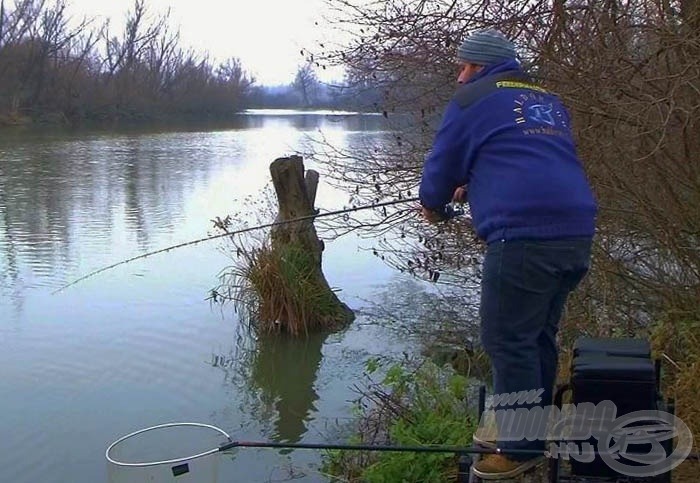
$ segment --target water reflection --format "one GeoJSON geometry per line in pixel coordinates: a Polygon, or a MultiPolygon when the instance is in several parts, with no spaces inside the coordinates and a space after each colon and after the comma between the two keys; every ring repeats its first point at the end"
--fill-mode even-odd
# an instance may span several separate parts
{"type": "Polygon", "coordinates": [[[315,387],[318,370],[323,357],[322,350],[328,334],[312,334],[302,339],[295,339],[283,336],[272,335],[260,337],[251,348],[238,351],[236,355],[227,356],[212,354],[212,366],[224,370],[231,378],[244,385],[249,399],[249,406],[261,423],[273,420],[272,437],[275,441],[298,442],[306,432],[311,415],[317,410],[315,403],[319,397],[315,387]]]}
{"type": "MultiPolygon", "coordinates": [[[[327,142],[344,144],[361,141],[348,135],[351,131],[381,130],[383,117],[376,116],[312,114],[275,115],[246,115],[218,131],[208,125],[185,132],[169,132],[155,126],[145,126],[139,131],[129,130],[76,132],[72,131],[8,130],[0,132],[0,151],[3,161],[0,171],[0,213],[0,251],[6,257],[25,260],[31,280],[29,287],[60,284],[66,280],[49,280],[57,274],[78,269],[81,253],[105,252],[97,243],[121,247],[133,240],[141,252],[154,248],[153,236],[172,234],[183,218],[184,198],[195,186],[219,181],[211,178],[213,163],[223,164],[243,158],[264,167],[276,157],[300,150],[299,131],[323,130],[327,142]]],[[[22,276],[8,259],[0,267],[2,275],[22,276]]],[[[240,183],[234,183],[226,189],[235,192],[241,189],[240,183]]],[[[264,168],[258,177],[265,180],[269,175],[264,168]]]]}
{"type": "MultiPolygon", "coordinates": [[[[6,229],[9,224],[6,208],[5,210],[0,210],[0,225],[2,228],[3,237],[2,250],[0,250],[1,261],[0,266],[0,295],[10,298],[13,302],[15,317],[22,311],[23,299],[20,294],[22,290],[19,269],[19,264],[17,251],[12,232],[6,229]]],[[[8,206],[7,194],[3,189],[0,189],[0,207],[8,206]]]]}
{"type": "Polygon", "coordinates": [[[264,125],[268,126],[272,123],[283,125],[290,125],[299,131],[320,130],[332,130],[341,129],[346,132],[357,131],[379,131],[387,129],[386,119],[379,115],[332,111],[317,111],[311,112],[279,110],[250,110],[238,117],[239,128],[258,128],[264,125]]]}
{"type": "Polygon", "coordinates": [[[306,430],[306,423],[309,416],[315,409],[314,403],[318,398],[314,385],[322,354],[321,350],[326,337],[322,335],[311,335],[303,343],[283,337],[266,337],[258,340],[258,350],[252,366],[251,380],[251,389],[257,389],[265,400],[274,405],[278,415],[275,425],[275,438],[287,442],[298,442],[306,430]]]}
{"type": "MultiPolygon", "coordinates": [[[[325,338],[311,338],[300,347],[299,341],[259,340],[259,351],[229,363],[211,356],[212,347],[228,354],[235,339],[236,315],[229,312],[223,317],[204,300],[227,261],[214,244],[193,246],[110,270],[53,296],[52,290],[92,271],[143,252],[203,237],[211,228],[211,218],[241,210],[235,199],[256,198],[269,182],[269,163],[279,156],[305,151],[319,128],[329,142],[343,149],[384,136],[375,132],[352,132],[365,122],[353,117],[330,120],[324,115],[303,118],[249,116],[236,125],[164,127],[150,126],[126,129],[62,130],[0,130],[0,367],[4,368],[0,384],[0,433],[17,437],[0,441],[0,454],[8,455],[0,466],[0,481],[23,483],[42,481],[104,482],[104,448],[121,435],[160,422],[188,420],[210,422],[227,429],[240,427],[247,437],[297,441],[324,418],[336,417],[346,409],[347,392],[359,361],[345,350],[386,350],[379,337],[362,327],[324,346],[325,338]],[[230,373],[222,383],[219,369],[230,373]]],[[[354,238],[329,242],[325,263],[329,281],[343,289],[348,299],[370,290],[366,285],[383,280],[373,258],[357,251],[354,238]]],[[[247,458],[226,475],[248,481],[266,481],[276,457],[264,452],[255,463],[247,458]]],[[[316,198],[320,208],[334,209],[347,200],[325,185],[316,198]]],[[[312,452],[294,458],[316,458],[312,452]]]]}
{"type": "MultiPolygon", "coordinates": [[[[11,296],[19,305],[26,289],[62,283],[66,273],[75,272],[88,254],[92,257],[91,267],[103,260],[107,262],[105,246],[115,248],[117,254],[128,254],[130,240],[133,235],[139,251],[149,250],[152,236],[172,234],[177,223],[183,220],[184,197],[196,182],[207,181],[213,160],[208,154],[207,141],[180,134],[163,134],[156,136],[121,137],[103,133],[79,136],[65,135],[58,139],[30,131],[23,136],[12,136],[0,139],[5,154],[0,172],[0,250],[1,256],[0,271],[4,278],[10,277],[7,287],[14,287],[11,296]],[[21,288],[22,278],[27,285],[21,288]]],[[[235,142],[229,148],[235,151],[235,142]]]]}

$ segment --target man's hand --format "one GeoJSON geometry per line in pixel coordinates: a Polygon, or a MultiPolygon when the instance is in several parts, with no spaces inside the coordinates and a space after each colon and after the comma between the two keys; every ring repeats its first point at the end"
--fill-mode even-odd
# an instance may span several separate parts
{"type": "Polygon", "coordinates": [[[428,209],[424,207],[422,207],[422,213],[425,219],[431,223],[437,223],[444,220],[444,217],[439,213],[428,209]]]}
{"type": "Polygon", "coordinates": [[[466,190],[463,186],[459,186],[455,191],[453,195],[452,201],[457,203],[461,203],[466,201],[466,190]]]}

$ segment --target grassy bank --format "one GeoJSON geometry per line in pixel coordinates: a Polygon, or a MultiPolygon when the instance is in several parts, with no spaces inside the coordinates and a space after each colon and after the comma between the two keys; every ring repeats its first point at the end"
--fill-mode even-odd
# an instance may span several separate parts
{"type": "MultiPolygon", "coordinates": [[[[398,363],[371,359],[366,365],[366,381],[355,404],[358,419],[351,442],[359,444],[416,445],[444,445],[467,446],[471,444],[472,436],[477,424],[475,411],[468,409],[465,398],[468,380],[454,371],[447,365],[440,367],[429,361],[407,360],[398,363]]],[[[323,471],[335,481],[380,483],[399,482],[447,482],[456,480],[458,459],[455,455],[405,452],[363,452],[331,451],[326,454],[323,471]]]]}

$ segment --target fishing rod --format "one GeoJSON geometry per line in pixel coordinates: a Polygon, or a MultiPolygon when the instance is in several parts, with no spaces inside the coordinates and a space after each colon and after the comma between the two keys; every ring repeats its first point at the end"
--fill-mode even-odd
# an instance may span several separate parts
{"type": "MultiPolygon", "coordinates": [[[[237,448],[303,449],[357,451],[386,452],[440,453],[448,453],[457,455],[480,454],[484,455],[493,454],[520,456],[550,456],[550,450],[518,449],[479,447],[475,445],[469,447],[442,445],[411,445],[407,446],[397,445],[343,444],[301,443],[287,443],[264,441],[233,441],[220,445],[216,452],[223,452],[237,448]]],[[[700,453],[690,453],[684,456],[678,455],[665,455],[669,459],[680,459],[692,461],[700,461],[700,453]]],[[[604,455],[616,455],[616,452],[592,449],[585,450],[587,454],[604,455]]],[[[649,454],[631,451],[624,453],[629,455],[636,454],[649,454]]]]}
{"type": "Polygon", "coordinates": [[[353,444],[290,443],[255,441],[231,441],[220,446],[216,452],[223,452],[238,448],[302,449],[332,450],[355,451],[394,452],[435,453],[468,454],[503,454],[541,456],[545,454],[545,450],[499,449],[474,446],[470,447],[438,445],[408,446],[353,444]]]}
{"type": "MultiPolygon", "coordinates": [[[[139,430],[118,439],[107,448],[105,455],[108,461],[119,466],[132,467],[144,467],[187,462],[202,457],[226,452],[238,448],[300,449],[354,451],[385,452],[437,453],[461,455],[479,454],[483,455],[494,454],[508,455],[557,457],[558,445],[552,454],[551,449],[522,449],[494,448],[475,445],[470,446],[434,445],[394,445],[311,443],[289,443],[266,441],[260,441],[232,440],[228,433],[218,427],[207,424],[192,423],[167,423],[139,430]],[[132,462],[118,461],[110,454],[118,447],[124,444],[130,439],[146,433],[176,427],[196,427],[214,431],[225,437],[228,441],[195,455],[165,460],[145,462],[146,461],[132,462]]],[[[670,455],[665,455],[668,460],[678,459],[696,461],[700,460],[700,454],[690,452],[684,455],[678,455],[674,453],[670,455]]],[[[609,449],[605,452],[592,448],[585,453],[600,455],[614,455],[618,453],[609,449]]],[[[622,453],[629,455],[640,454],[649,454],[630,451],[622,453]]]]}
{"type": "Polygon", "coordinates": [[[546,451],[540,450],[506,449],[490,448],[475,446],[468,447],[443,445],[405,445],[338,444],[304,443],[287,443],[267,441],[248,441],[242,440],[234,441],[227,432],[213,425],[193,422],[175,422],[162,424],[139,430],[126,435],[113,442],[106,450],[105,457],[112,464],[125,467],[150,467],[168,464],[188,463],[199,458],[229,451],[238,448],[302,449],[325,450],[388,452],[445,453],[458,455],[477,454],[513,454],[535,456],[544,456],[546,451]],[[188,456],[156,461],[146,461],[130,462],[117,460],[112,453],[132,439],[154,431],[170,430],[174,428],[196,428],[208,430],[224,437],[227,441],[197,454],[188,456]]]}
{"type": "MultiPolygon", "coordinates": [[[[581,449],[576,444],[581,442],[574,441],[574,449],[568,441],[551,442],[549,447],[541,450],[529,449],[492,448],[474,445],[467,447],[440,445],[415,445],[409,446],[397,445],[341,444],[295,443],[262,442],[254,441],[233,441],[219,445],[218,449],[211,450],[211,454],[221,453],[238,448],[302,449],[352,451],[430,453],[452,454],[459,457],[458,474],[464,476],[471,473],[470,469],[473,462],[472,455],[505,455],[538,458],[544,457],[543,461],[561,459],[590,462],[587,459],[594,455],[598,457],[609,456],[613,461],[626,456],[633,460],[635,455],[644,458],[662,456],[669,466],[665,472],[669,473],[684,461],[700,461],[700,453],[676,454],[677,450],[669,455],[664,448],[663,453],[654,452],[650,453],[612,449],[602,450],[597,448],[581,449]]],[[[555,482],[563,481],[559,478],[558,470],[552,470],[550,465],[550,478],[546,481],[555,482]]],[[[188,464],[180,465],[181,471],[189,470],[188,464]]],[[[172,469],[174,475],[178,467],[172,469]]],[[[467,481],[459,477],[457,481],[467,481]]],[[[608,481],[621,481],[617,479],[608,481]]]]}
{"type": "MultiPolygon", "coordinates": [[[[51,293],[55,294],[80,282],[103,272],[131,262],[158,254],[185,247],[228,236],[231,236],[262,229],[335,215],[405,203],[419,201],[419,197],[411,197],[398,200],[383,202],[369,205],[302,216],[297,218],[264,224],[233,231],[228,231],[218,235],[213,235],[163,248],[133,257],[104,267],[89,273],[57,289],[51,293]]],[[[445,212],[445,217],[450,218],[463,213],[461,209],[452,208],[448,205],[445,212]]]]}

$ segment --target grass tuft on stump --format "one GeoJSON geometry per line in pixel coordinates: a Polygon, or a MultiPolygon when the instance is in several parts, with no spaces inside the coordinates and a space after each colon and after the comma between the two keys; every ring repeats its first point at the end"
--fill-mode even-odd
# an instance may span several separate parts
{"type": "Polygon", "coordinates": [[[348,320],[347,308],[340,303],[334,293],[321,283],[313,255],[301,245],[291,243],[275,245],[266,240],[257,248],[245,250],[238,246],[236,264],[222,276],[222,288],[213,292],[213,299],[233,299],[237,310],[244,318],[249,328],[260,334],[279,333],[287,333],[296,336],[326,330],[334,329],[348,320]]]}

